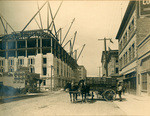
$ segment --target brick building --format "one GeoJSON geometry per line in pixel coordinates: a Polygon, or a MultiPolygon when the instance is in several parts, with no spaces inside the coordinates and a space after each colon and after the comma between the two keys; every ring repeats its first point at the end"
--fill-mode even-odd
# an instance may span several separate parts
{"type": "MultiPolygon", "coordinates": [[[[139,66],[139,60],[138,62],[140,55],[140,50],[143,46],[143,50],[144,50],[144,46],[143,45],[139,50],[139,45],[146,36],[150,31],[150,19],[148,16],[150,13],[150,9],[149,11],[150,6],[149,1],[142,0],[144,1],[130,1],[124,16],[118,32],[116,38],[117,40],[118,38],[119,50],[119,74],[124,75],[126,79],[125,81],[127,84],[127,89],[129,93],[138,94],[139,94],[140,89],[139,91],[141,84],[139,83],[140,75],[138,79],[137,77],[139,69],[138,64],[139,66]]],[[[145,47],[149,46],[147,45],[149,44],[145,44],[145,47]]],[[[143,51],[144,54],[146,51],[143,51]]]]}
{"type": "Polygon", "coordinates": [[[87,76],[87,71],[83,65],[79,65],[78,69],[79,71],[79,78],[81,79],[85,79],[87,76]]]}
{"type": "MultiPolygon", "coordinates": [[[[108,72],[108,76],[117,75],[119,74],[119,69],[118,54],[118,50],[110,50],[106,52],[107,54],[107,58],[108,72]]],[[[105,56],[105,52],[103,51],[101,60],[102,66],[102,75],[105,76],[106,74],[106,68],[105,59],[106,61],[105,56]]]]}
{"type": "Polygon", "coordinates": [[[118,50],[110,50],[108,53],[108,76],[115,75],[119,74],[119,68],[118,55],[118,50]]]}

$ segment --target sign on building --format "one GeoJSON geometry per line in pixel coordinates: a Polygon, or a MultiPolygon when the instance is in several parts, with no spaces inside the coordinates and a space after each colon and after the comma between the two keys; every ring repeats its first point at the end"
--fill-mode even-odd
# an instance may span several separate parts
{"type": "Polygon", "coordinates": [[[139,0],[139,7],[140,15],[149,16],[150,16],[150,0],[139,0]]]}

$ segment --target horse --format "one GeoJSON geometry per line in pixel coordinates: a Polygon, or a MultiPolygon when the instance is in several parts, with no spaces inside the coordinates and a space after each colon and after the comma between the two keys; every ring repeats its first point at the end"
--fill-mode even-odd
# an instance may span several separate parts
{"type": "Polygon", "coordinates": [[[79,87],[79,86],[73,83],[69,83],[71,82],[67,83],[64,89],[64,91],[67,89],[69,89],[70,99],[71,103],[72,101],[72,94],[73,96],[73,102],[77,101],[77,94],[79,87]]]}
{"type": "Polygon", "coordinates": [[[82,102],[85,101],[86,103],[86,97],[88,93],[89,96],[90,87],[87,85],[86,85],[84,80],[80,80],[78,86],[79,84],[79,90],[82,96],[82,102]],[[84,99],[83,100],[83,98],[84,98],[84,99]]]}

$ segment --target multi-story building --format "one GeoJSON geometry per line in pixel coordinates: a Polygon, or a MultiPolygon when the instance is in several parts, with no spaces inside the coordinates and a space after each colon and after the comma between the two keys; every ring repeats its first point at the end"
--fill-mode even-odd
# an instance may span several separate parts
{"type": "Polygon", "coordinates": [[[108,76],[113,76],[114,74],[114,76],[119,74],[119,68],[118,55],[118,50],[110,50],[108,53],[108,76]]]}
{"type": "MultiPolygon", "coordinates": [[[[146,38],[142,38],[142,42],[141,40],[137,46],[138,48],[138,68],[137,72],[138,76],[136,77],[138,77],[137,88],[137,93],[143,95],[150,95],[150,32],[149,34],[144,37],[146,38]]],[[[150,31],[150,25],[149,27],[149,33],[150,31]]]]}
{"type": "Polygon", "coordinates": [[[87,71],[83,65],[79,65],[78,69],[79,71],[79,78],[82,79],[86,79],[87,75],[87,71]]]}
{"type": "Polygon", "coordinates": [[[76,59],[73,58],[70,54],[66,52],[57,39],[52,34],[47,31],[41,30],[33,30],[31,31],[27,31],[14,33],[6,35],[0,37],[0,71],[3,72],[13,72],[17,70],[19,66],[28,67],[30,72],[34,72],[35,73],[40,74],[40,77],[43,81],[41,87],[46,88],[54,87],[53,88],[63,87],[66,82],[78,78],[78,65],[76,59]]]}
{"type": "Polygon", "coordinates": [[[150,32],[149,30],[150,24],[150,18],[146,16],[149,14],[150,14],[150,6],[149,1],[148,1],[142,0],[144,1],[130,1],[128,5],[127,9],[124,16],[118,32],[116,38],[117,40],[118,38],[119,50],[119,74],[124,75],[126,79],[128,92],[133,93],[138,93],[139,85],[139,79],[137,78],[138,64],[139,53],[138,52],[139,40],[144,39],[146,35],[146,33],[150,32]]]}
{"type": "MultiPolygon", "coordinates": [[[[111,76],[118,75],[119,71],[118,55],[118,50],[110,50],[106,52],[107,54],[107,63],[108,67],[107,65],[108,69],[108,76],[111,76]]],[[[106,64],[105,59],[106,61],[105,56],[105,51],[102,52],[102,57],[101,61],[102,65],[102,75],[105,76],[106,76],[106,64]]]]}

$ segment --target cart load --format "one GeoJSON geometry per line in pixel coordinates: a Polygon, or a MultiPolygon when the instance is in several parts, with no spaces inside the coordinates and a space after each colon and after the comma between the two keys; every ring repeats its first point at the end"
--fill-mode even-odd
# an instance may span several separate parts
{"type": "Polygon", "coordinates": [[[117,82],[117,78],[113,77],[114,78],[110,77],[87,77],[86,79],[86,83],[90,88],[91,93],[92,91],[92,100],[93,98],[93,92],[95,92],[102,96],[102,98],[103,98],[107,101],[111,101],[115,100],[116,96],[117,82]]]}

